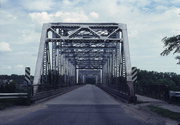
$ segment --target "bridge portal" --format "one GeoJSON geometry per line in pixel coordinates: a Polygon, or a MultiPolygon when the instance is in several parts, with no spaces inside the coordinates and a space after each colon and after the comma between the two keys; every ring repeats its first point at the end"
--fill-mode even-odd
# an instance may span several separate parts
{"type": "MultiPolygon", "coordinates": [[[[134,97],[134,89],[132,80],[131,69],[131,65],[127,32],[127,28],[125,24],[113,23],[48,23],[43,25],[40,42],[38,56],[36,65],[34,81],[33,84],[38,86],[38,85],[50,87],[59,87],[70,86],[78,84],[87,82],[88,79],[94,79],[95,84],[100,87],[110,88],[115,89],[125,95],[129,97],[134,97]]],[[[38,87],[34,88],[34,93],[38,92],[38,87]]]]}

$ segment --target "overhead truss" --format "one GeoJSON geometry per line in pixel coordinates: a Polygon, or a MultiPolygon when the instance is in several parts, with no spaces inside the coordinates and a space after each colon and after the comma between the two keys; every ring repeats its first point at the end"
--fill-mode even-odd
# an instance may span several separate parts
{"type": "Polygon", "coordinates": [[[40,43],[38,57],[36,65],[35,75],[33,84],[61,84],[62,80],[58,78],[63,76],[63,84],[78,84],[79,70],[84,69],[98,70],[100,74],[98,80],[102,83],[107,83],[108,81],[107,79],[111,77],[122,77],[126,78],[130,91],[130,95],[134,94],[131,75],[131,67],[129,49],[127,33],[127,29],[125,24],[111,23],[48,23],[43,25],[40,43]]]}

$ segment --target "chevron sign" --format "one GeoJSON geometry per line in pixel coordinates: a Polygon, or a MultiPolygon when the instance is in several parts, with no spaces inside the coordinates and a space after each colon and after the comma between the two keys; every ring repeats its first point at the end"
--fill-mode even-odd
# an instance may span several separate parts
{"type": "Polygon", "coordinates": [[[136,82],[137,78],[137,68],[136,67],[132,67],[132,81],[135,82],[136,82]]]}
{"type": "Polygon", "coordinates": [[[31,84],[30,75],[30,67],[25,67],[25,80],[27,84],[31,84]]]}

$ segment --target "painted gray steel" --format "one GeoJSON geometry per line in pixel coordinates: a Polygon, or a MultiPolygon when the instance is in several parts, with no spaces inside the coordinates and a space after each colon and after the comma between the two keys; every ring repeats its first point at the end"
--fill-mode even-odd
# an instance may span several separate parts
{"type": "MultiPolygon", "coordinates": [[[[65,83],[72,84],[76,84],[80,82],[79,78],[83,79],[84,76],[80,77],[80,71],[84,69],[99,69],[100,75],[95,79],[99,83],[108,84],[110,81],[110,77],[118,78],[125,77],[129,88],[129,92],[130,96],[134,96],[134,89],[131,71],[131,65],[128,39],[127,28],[126,24],[116,23],[47,23],[43,25],[40,42],[38,56],[36,66],[34,79],[33,84],[36,85],[43,84],[47,84],[53,81],[58,82],[54,80],[63,75],[65,83]]],[[[34,88],[34,92],[35,94],[39,88],[34,88]]]]}

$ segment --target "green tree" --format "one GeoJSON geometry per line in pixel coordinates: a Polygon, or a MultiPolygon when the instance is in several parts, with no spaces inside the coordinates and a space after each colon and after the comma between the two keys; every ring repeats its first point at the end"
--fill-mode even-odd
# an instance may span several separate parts
{"type": "MultiPolygon", "coordinates": [[[[165,49],[164,50],[161,54],[163,56],[169,55],[171,51],[172,52],[173,50],[173,54],[178,53],[180,53],[180,35],[175,35],[177,36],[168,37],[164,37],[162,40],[164,44],[165,49]]],[[[179,61],[177,64],[180,64],[180,57],[180,56],[176,56],[176,60],[177,58],[179,61]]]]}
{"type": "Polygon", "coordinates": [[[179,92],[180,88],[180,75],[179,75],[175,73],[167,72],[165,73],[152,71],[140,70],[138,69],[137,79],[137,83],[135,83],[138,87],[151,85],[163,85],[170,86],[168,87],[172,90],[178,90],[179,92]]]}

